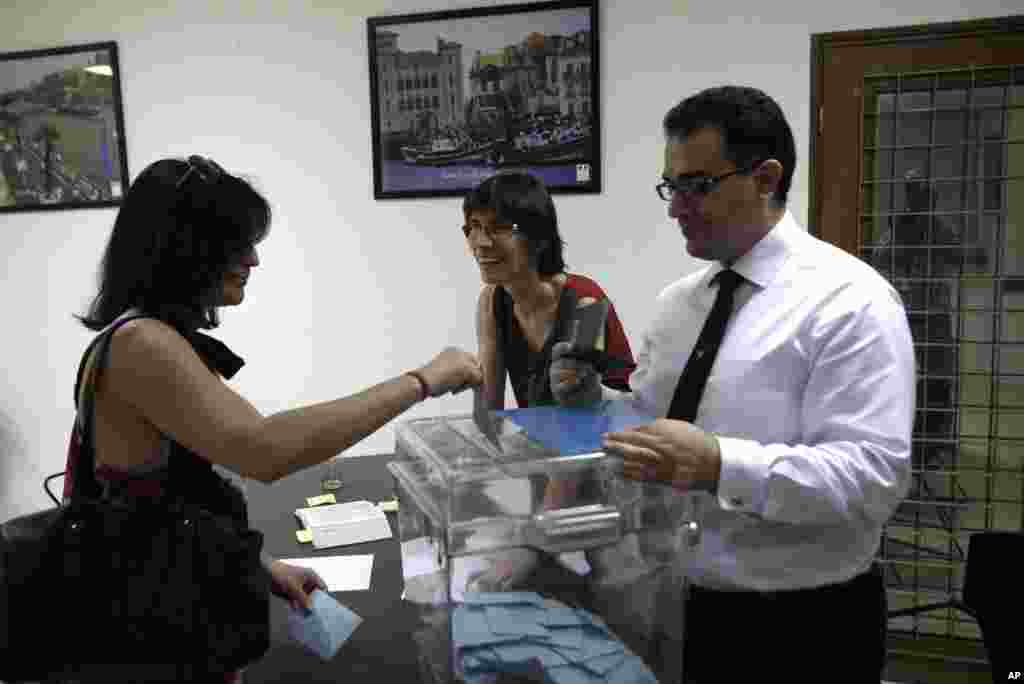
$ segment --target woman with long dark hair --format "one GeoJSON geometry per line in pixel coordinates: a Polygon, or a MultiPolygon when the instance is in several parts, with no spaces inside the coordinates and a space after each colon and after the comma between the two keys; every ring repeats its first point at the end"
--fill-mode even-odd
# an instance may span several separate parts
{"type": "MultiPolygon", "coordinates": [[[[272,213],[266,200],[245,180],[227,172],[210,159],[194,156],[187,159],[164,159],[151,164],[134,180],[121,205],[102,263],[99,290],[87,314],[78,319],[93,331],[111,331],[107,362],[98,365],[92,346],[84,355],[76,389],[76,401],[95,388],[93,439],[96,463],[95,476],[106,497],[155,497],[170,493],[247,525],[244,497],[211,467],[216,464],[245,477],[268,483],[336,456],[418,402],[480,382],[482,373],[474,356],[450,347],[423,366],[343,398],[263,416],[253,405],[224,382],[241,368],[243,361],[219,341],[200,331],[218,326],[218,307],[239,305],[244,299],[246,285],[259,261],[256,248],[269,231],[272,213]]],[[[310,592],[325,585],[313,572],[266,558],[273,592],[297,606],[308,606],[310,592]]],[[[64,496],[69,496],[82,427],[80,414],[73,431],[64,496]]],[[[238,681],[238,673],[228,672],[227,681],[238,681]]]]}

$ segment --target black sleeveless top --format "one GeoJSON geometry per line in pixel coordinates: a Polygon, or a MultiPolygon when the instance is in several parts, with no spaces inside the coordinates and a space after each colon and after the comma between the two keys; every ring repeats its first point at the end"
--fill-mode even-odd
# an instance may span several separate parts
{"type": "Polygon", "coordinates": [[[528,342],[513,314],[513,302],[508,292],[502,286],[494,289],[494,313],[497,326],[498,342],[501,347],[504,361],[517,403],[521,407],[555,405],[556,401],[551,391],[548,375],[551,359],[551,349],[557,342],[570,339],[571,333],[570,327],[577,302],[577,293],[573,288],[563,285],[557,306],[553,328],[540,351],[536,352],[530,349],[528,342]]]}
{"type": "MultiPolygon", "coordinates": [[[[238,488],[215,471],[212,464],[169,437],[163,436],[167,449],[167,461],[165,465],[141,472],[124,470],[102,465],[97,471],[97,480],[103,488],[104,497],[167,496],[201,506],[215,515],[227,515],[240,525],[248,527],[247,507],[244,496],[238,488]]],[[[208,367],[229,379],[243,366],[245,362],[220,341],[196,331],[184,331],[176,327],[208,367]]],[[[82,377],[87,359],[97,343],[127,322],[139,318],[154,318],[143,314],[133,314],[117,320],[93,340],[82,357],[75,384],[75,401],[77,406],[82,377]]],[[[73,472],[81,445],[82,433],[80,420],[76,418],[69,448],[64,494],[66,499],[70,496],[73,472]]],[[[108,344],[95,362],[92,384],[86,391],[92,391],[106,365],[110,348],[108,344]]]]}

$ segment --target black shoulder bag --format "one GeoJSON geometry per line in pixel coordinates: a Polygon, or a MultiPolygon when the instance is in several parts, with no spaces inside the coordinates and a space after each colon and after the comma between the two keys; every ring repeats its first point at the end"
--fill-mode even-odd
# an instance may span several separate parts
{"type": "MultiPolygon", "coordinates": [[[[217,515],[171,491],[159,499],[103,500],[94,473],[95,452],[92,438],[95,380],[83,396],[80,451],[73,473],[74,489],[67,505],[13,519],[0,525],[0,680],[11,682],[66,677],[84,681],[191,681],[232,671],[260,658],[269,647],[269,612],[270,578],[260,559],[263,535],[228,515],[217,515]]],[[[100,335],[95,378],[105,366],[114,326],[100,335]]]]}

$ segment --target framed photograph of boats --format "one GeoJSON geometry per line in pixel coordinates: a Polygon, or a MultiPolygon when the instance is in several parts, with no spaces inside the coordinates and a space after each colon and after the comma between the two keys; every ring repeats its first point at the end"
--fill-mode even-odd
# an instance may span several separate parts
{"type": "Polygon", "coordinates": [[[560,0],[371,18],[367,19],[371,95],[374,198],[379,199],[462,195],[485,178],[506,169],[524,170],[542,178],[552,193],[597,193],[601,191],[599,56],[597,0],[560,0]]]}
{"type": "Polygon", "coordinates": [[[128,180],[117,43],[104,42],[29,51],[0,53],[0,212],[86,208],[120,205],[128,180]]]}

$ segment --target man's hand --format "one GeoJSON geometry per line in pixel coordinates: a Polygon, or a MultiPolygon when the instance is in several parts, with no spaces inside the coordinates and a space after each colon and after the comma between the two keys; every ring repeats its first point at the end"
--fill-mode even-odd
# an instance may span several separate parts
{"type": "Polygon", "coordinates": [[[721,465],[721,457],[717,438],[686,421],[666,419],[659,419],[651,423],[619,432],[607,433],[604,439],[604,447],[607,452],[621,456],[624,460],[624,477],[640,481],[665,483],[682,490],[702,489],[713,493],[717,491],[721,465]]]}
{"type": "Polygon", "coordinates": [[[265,566],[273,579],[271,589],[274,594],[290,602],[294,609],[309,611],[312,607],[309,595],[317,588],[327,592],[327,585],[316,572],[308,568],[290,565],[278,560],[274,560],[265,566]]]}

